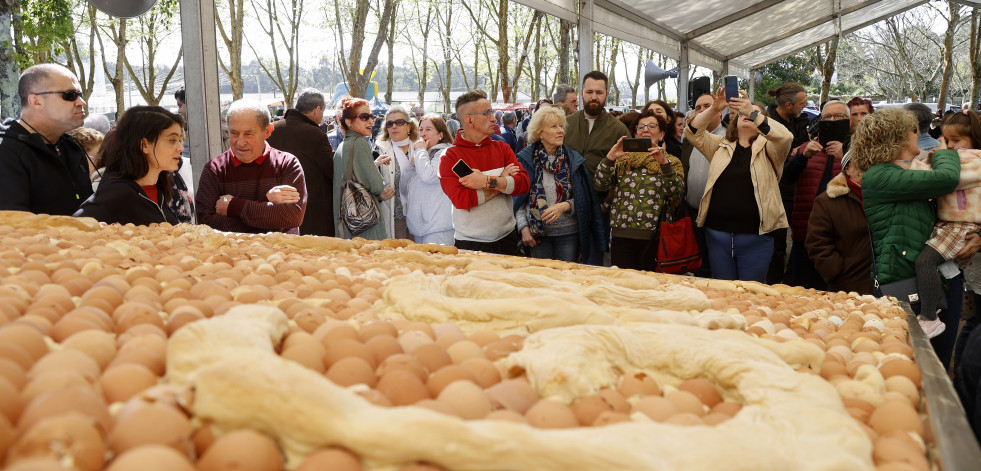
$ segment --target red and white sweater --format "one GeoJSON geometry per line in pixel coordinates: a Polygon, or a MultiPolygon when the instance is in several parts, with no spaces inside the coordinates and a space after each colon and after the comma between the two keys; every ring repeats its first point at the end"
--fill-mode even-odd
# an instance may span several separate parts
{"type": "Polygon", "coordinates": [[[488,137],[478,143],[471,142],[458,135],[453,146],[448,149],[440,161],[439,174],[441,187],[454,206],[453,215],[454,239],[488,243],[498,241],[516,228],[513,206],[513,196],[527,193],[529,189],[529,177],[506,142],[492,140],[488,137]],[[473,169],[490,176],[500,176],[506,166],[511,163],[517,166],[519,172],[506,178],[508,183],[502,190],[502,194],[485,201],[483,190],[473,190],[462,185],[452,168],[459,160],[463,160],[473,169]]]}

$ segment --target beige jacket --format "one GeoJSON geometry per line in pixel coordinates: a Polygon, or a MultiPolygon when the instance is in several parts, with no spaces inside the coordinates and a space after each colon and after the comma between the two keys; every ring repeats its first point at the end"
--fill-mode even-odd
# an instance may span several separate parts
{"type": "MultiPolygon", "coordinates": [[[[778,229],[790,227],[781,199],[778,183],[794,137],[783,125],[772,119],[766,119],[771,131],[767,134],[763,134],[752,143],[751,172],[756,199],[760,212],[761,223],[759,231],[760,236],[778,229]]],[[[722,136],[712,134],[700,128],[692,138],[692,143],[710,162],[708,180],[705,191],[700,202],[697,224],[703,227],[711,199],[715,182],[731,161],[736,144],[727,140],[722,136]]]]}

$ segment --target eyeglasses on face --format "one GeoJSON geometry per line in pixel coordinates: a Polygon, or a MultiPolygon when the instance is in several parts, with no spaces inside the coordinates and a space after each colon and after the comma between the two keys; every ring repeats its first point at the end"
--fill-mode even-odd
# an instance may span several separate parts
{"type": "Polygon", "coordinates": [[[403,119],[399,119],[392,121],[388,121],[386,122],[386,126],[387,128],[391,128],[397,126],[403,126],[407,124],[407,121],[403,119]]]}
{"type": "Polygon", "coordinates": [[[640,124],[636,126],[637,131],[646,130],[657,130],[659,125],[655,124],[640,124]]]}
{"type": "Polygon", "coordinates": [[[848,119],[849,115],[845,113],[837,113],[833,114],[827,115],[822,115],[822,120],[837,120],[848,119]]]}
{"type": "Polygon", "coordinates": [[[468,116],[477,115],[482,115],[489,118],[494,116],[494,110],[491,108],[489,108],[481,112],[479,112],[467,113],[468,116]]]}
{"type": "Polygon", "coordinates": [[[82,96],[82,92],[78,90],[66,90],[64,91],[53,91],[37,92],[32,94],[40,95],[55,94],[60,94],[62,99],[65,101],[72,102],[76,101],[78,98],[82,96]]]}
{"type": "Polygon", "coordinates": [[[357,114],[356,118],[366,122],[370,121],[374,121],[374,116],[370,113],[362,113],[358,115],[357,114]]]}

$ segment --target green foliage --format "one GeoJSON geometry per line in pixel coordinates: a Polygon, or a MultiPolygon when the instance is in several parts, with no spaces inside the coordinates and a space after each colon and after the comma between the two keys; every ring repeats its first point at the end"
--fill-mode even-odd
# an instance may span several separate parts
{"type": "Polygon", "coordinates": [[[73,14],[72,9],[73,5],[71,0],[22,0],[19,9],[19,15],[20,21],[15,24],[15,34],[19,39],[18,63],[23,68],[39,62],[50,61],[52,57],[63,53],[62,44],[72,37],[75,33],[72,21],[73,14]]]}
{"type": "Polygon", "coordinates": [[[762,75],[762,81],[755,89],[754,100],[769,104],[773,103],[773,99],[766,94],[768,90],[774,89],[787,82],[797,82],[810,91],[811,87],[811,76],[813,69],[805,54],[801,53],[766,65],[758,70],[762,75]]]}

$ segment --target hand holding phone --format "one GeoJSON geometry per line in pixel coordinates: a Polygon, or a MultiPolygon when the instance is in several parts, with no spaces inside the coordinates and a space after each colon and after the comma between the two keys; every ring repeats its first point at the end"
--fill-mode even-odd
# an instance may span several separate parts
{"type": "Polygon", "coordinates": [[[723,77],[725,92],[725,97],[727,102],[735,98],[739,97],[738,84],[738,76],[728,75],[723,77]]]}
{"type": "Polygon", "coordinates": [[[622,147],[624,152],[647,152],[653,145],[650,138],[624,138],[622,147]]]}

